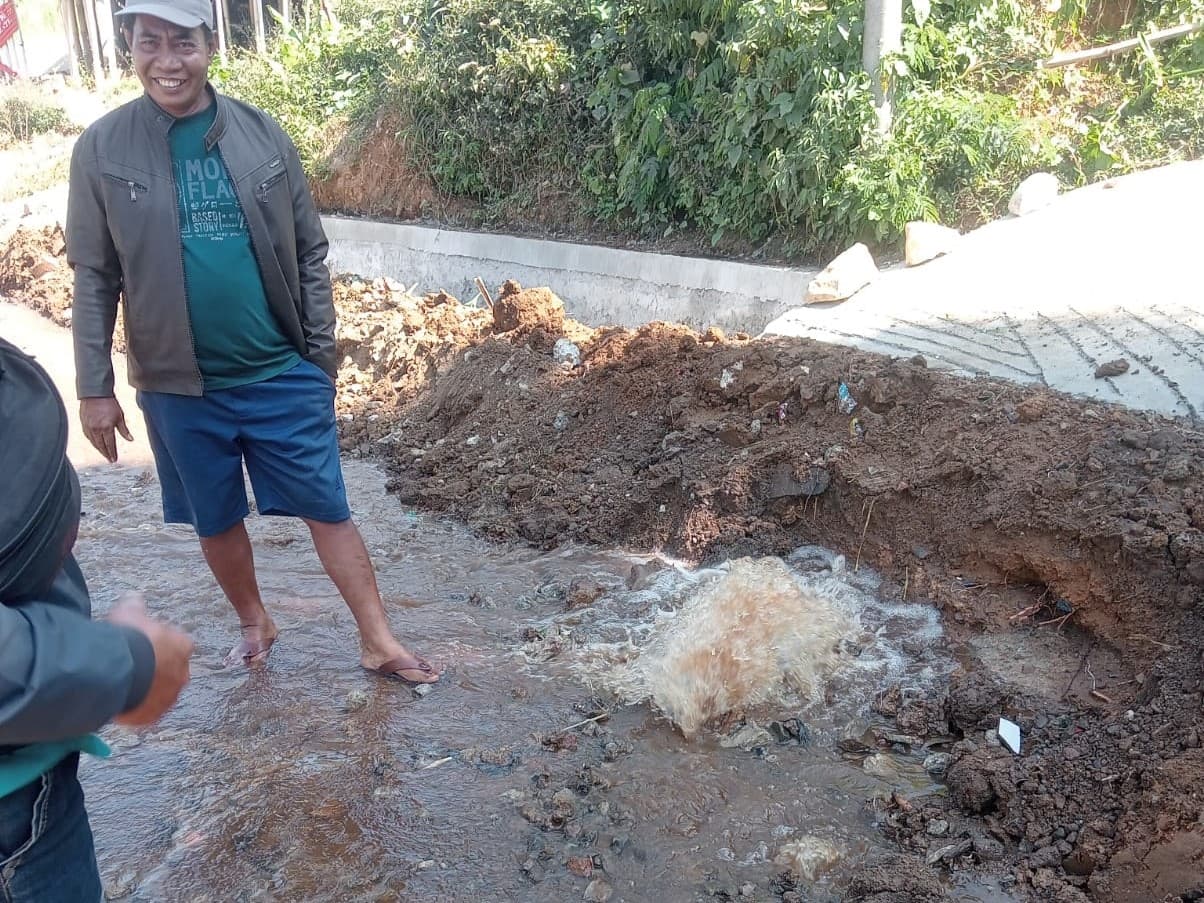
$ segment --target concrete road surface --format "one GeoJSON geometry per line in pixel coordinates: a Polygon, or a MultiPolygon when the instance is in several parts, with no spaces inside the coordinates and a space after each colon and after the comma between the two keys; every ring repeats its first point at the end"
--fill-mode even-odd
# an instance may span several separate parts
{"type": "Polygon", "coordinates": [[[885,271],[877,281],[844,303],[792,309],[765,329],[767,335],[803,336],[896,356],[923,355],[932,366],[1046,385],[1076,395],[1200,421],[1204,406],[1204,160],[1165,167],[1067,193],[1049,207],[1022,218],[1005,218],[965,236],[951,254],[919,267],[885,271]],[[1098,366],[1122,358],[1130,365],[1125,374],[1096,378],[1098,366]]]}

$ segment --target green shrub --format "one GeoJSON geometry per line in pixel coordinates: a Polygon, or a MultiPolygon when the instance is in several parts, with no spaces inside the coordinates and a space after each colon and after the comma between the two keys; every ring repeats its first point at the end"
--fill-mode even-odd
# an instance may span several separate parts
{"type": "Polygon", "coordinates": [[[35,135],[54,132],[67,133],[76,130],[65,110],[31,89],[19,88],[2,88],[0,92],[0,145],[21,141],[28,141],[35,135]]]}
{"type": "MultiPolygon", "coordinates": [[[[555,216],[591,216],[624,233],[654,236],[682,231],[706,238],[815,254],[861,239],[879,245],[896,242],[908,220],[923,218],[969,227],[999,213],[1017,182],[1038,169],[1056,170],[1069,184],[1202,153],[1204,37],[1082,68],[1041,72],[1034,63],[1066,46],[1081,46],[1086,0],[1065,0],[1055,13],[1033,0],[936,0],[907,7],[902,52],[887,63],[897,102],[893,132],[879,137],[868,77],[860,70],[863,0],[701,0],[380,0],[345,0],[338,10],[342,25],[293,29],[263,59],[244,53],[220,73],[223,86],[274,113],[297,142],[309,171],[319,174],[337,143],[375,126],[385,111],[400,125],[410,170],[426,174],[446,195],[472,200],[486,220],[510,226],[526,217],[549,191],[564,200],[555,216]]],[[[1139,1],[1125,35],[1204,14],[1204,0],[1139,1]]]]}
{"type": "Polygon", "coordinates": [[[392,30],[389,16],[364,8],[362,18],[349,18],[332,25],[298,26],[280,36],[267,56],[243,50],[235,51],[226,64],[215,63],[210,74],[221,89],[271,113],[294,140],[307,171],[316,174],[322,172],[330,152],[346,130],[347,125],[369,116],[379,98],[381,81],[388,62],[392,30]]]}
{"type": "Polygon", "coordinates": [[[580,49],[587,41],[593,17],[555,0],[409,0],[402,4],[397,50],[389,76],[386,103],[396,109],[405,125],[404,136],[417,164],[444,192],[489,204],[538,193],[541,188],[577,190],[577,155],[591,140],[592,124],[582,103],[579,84],[580,49]]]}

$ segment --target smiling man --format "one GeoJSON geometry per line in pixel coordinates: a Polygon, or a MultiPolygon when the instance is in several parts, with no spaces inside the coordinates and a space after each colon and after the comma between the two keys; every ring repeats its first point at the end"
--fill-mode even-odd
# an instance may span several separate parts
{"type": "Polygon", "coordinates": [[[82,134],[73,153],[66,234],[68,259],[74,270],[73,326],[81,423],[88,438],[112,463],[118,459],[117,436],[131,438],[113,388],[112,333],[122,297],[130,379],[138,394],[160,480],[165,521],[192,524],[210,569],[240,618],[242,636],[229,657],[252,665],[264,662],[278,632],[261,599],[244,518],[250,512],[242,474],[245,463],[260,513],[301,517],[309,528],[320,559],[357,620],[364,669],[419,684],[438,680],[438,671],[393,638],[368,554],[348,508],[339,459],[334,411],[335,317],[323,229],[292,142],[265,112],[214,92],[207,75],[215,51],[211,0],[131,0],[118,15],[145,95],[100,119],[82,134]]]}

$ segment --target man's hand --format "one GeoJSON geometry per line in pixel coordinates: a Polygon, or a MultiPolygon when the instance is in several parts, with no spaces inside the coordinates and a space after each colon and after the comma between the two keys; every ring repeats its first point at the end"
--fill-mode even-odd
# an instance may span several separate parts
{"type": "Polygon", "coordinates": [[[119,433],[126,441],[133,442],[133,437],[125,422],[123,410],[115,397],[95,397],[80,399],[80,419],[84,434],[94,447],[111,463],[116,463],[118,455],[115,433],[119,433]]]}
{"type": "Polygon", "coordinates": [[[174,705],[182,690],[189,680],[189,661],[194,649],[193,641],[180,630],[148,616],[145,604],[140,595],[118,602],[110,613],[109,620],[113,623],[141,630],[150,640],[155,653],[155,671],[148,693],[138,706],[113,718],[116,723],[129,727],[144,727],[154,724],[174,705]]]}

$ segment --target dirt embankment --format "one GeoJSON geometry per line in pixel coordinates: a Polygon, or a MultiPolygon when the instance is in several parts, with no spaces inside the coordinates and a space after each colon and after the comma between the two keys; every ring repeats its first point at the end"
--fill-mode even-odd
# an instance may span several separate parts
{"type": "MultiPolygon", "coordinates": [[[[1045,694],[1010,684],[971,659],[948,698],[916,704],[886,696],[879,708],[906,735],[954,731],[945,795],[916,801],[894,796],[882,812],[884,830],[933,869],[974,867],[996,872],[1020,894],[1046,900],[1196,899],[1204,889],[1204,762],[1200,641],[1204,636],[1204,436],[1181,423],[990,380],[966,380],[931,371],[921,359],[897,360],[799,340],[755,341],[655,322],[636,330],[587,328],[566,319],[558,298],[545,290],[505,286],[492,311],[466,307],[443,293],[416,299],[394,283],[339,281],[340,417],[345,451],[386,458],[399,499],[463,519],[488,537],[550,546],[575,541],[661,549],[699,559],[782,552],[806,543],[821,543],[883,573],[888,595],[936,601],[954,641],[1021,631],[1038,638],[1067,630],[1079,639],[1064,689],[1045,694]],[[1018,720],[1024,735],[1023,756],[1004,751],[988,735],[1001,712],[1018,720]]],[[[915,886],[856,884],[862,899],[939,899],[942,887],[908,865],[915,886]]],[[[61,317],[64,302],[43,299],[31,268],[22,288],[5,275],[0,291],[61,317]]]]}

